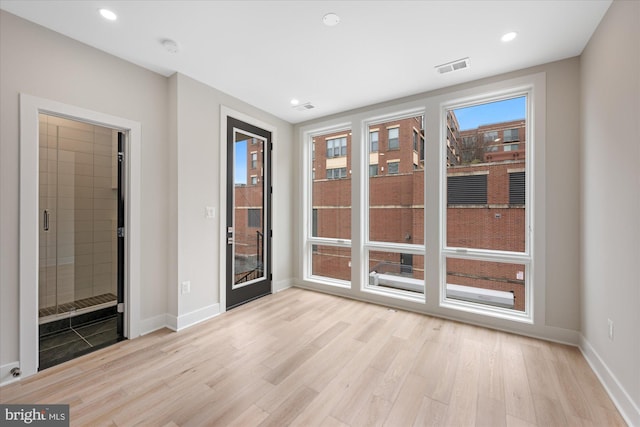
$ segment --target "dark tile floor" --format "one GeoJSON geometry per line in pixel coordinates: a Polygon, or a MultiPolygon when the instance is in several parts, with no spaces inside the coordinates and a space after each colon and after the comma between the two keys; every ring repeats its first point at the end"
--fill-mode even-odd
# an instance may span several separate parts
{"type": "Polygon", "coordinates": [[[117,318],[115,314],[100,320],[94,320],[89,323],[78,325],[73,325],[54,331],[48,331],[40,336],[39,370],[45,369],[115,343],[120,340],[117,331],[117,318]]]}

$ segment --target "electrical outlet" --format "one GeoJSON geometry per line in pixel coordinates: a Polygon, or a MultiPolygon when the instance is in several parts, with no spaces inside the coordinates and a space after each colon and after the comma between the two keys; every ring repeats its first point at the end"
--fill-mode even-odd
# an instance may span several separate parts
{"type": "Polygon", "coordinates": [[[190,293],[190,281],[185,281],[181,283],[181,294],[186,294],[190,293]]]}
{"type": "Polygon", "coordinates": [[[608,319],[608,338],[613,341],[614,335],[614,322],[610,319],[608,319]]]}

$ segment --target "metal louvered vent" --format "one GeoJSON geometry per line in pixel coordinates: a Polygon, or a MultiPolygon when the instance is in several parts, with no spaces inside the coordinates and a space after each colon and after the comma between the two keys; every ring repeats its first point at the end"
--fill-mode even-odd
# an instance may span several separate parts
{"type": "Polygon", "coordinates": [[[525,183],[525,172],[523,171],[521,172],[515,172],[509,173],[509,205],[524,205],[526,200],[525,183]]]}
{"type": "Polygon", "coordinates": [[[454,61],[444,64],[439,65],[435,67],[436,71],[440,74],[443,74],[468,68],[470,65],[470,61],[468,57],[454,61]]]}
{"type": "Polygon", "coordinates": [[[483,205],[487,204],[487,175],[481,175],[448,176],[447,180],[447,199],[448,205],[483,205]]]}

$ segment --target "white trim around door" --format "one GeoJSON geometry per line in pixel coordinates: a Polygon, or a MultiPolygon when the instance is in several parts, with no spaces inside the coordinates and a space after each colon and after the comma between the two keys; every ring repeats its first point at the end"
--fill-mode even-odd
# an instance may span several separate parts
{"type": "Polygon", "coordinates": [[[125,132],[128,136],[128,146],[125,153],[127,159],[126,210],[125,214],[127,227],[125,249],[126,257],[125,266],[125,336],[130,339],[140,335],[140,251],[141,245],[140,230],[141,134],[141,125],[137,122],[25,94],[20,94],[20,211],[19,290],[19,352],[21,377],[25,378],[36,373],[38,369],[38,300],[39,248],[38,223],[39,147],[38,113],[44,113],[112,128],[125,132]]]}

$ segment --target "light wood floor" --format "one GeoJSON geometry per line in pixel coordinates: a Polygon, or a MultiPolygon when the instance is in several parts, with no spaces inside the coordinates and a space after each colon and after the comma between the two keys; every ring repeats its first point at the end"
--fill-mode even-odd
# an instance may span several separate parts
{"type": "Polygon", "coordinates": [[[0,388],[0,403],[70,403],[71,425],[201,426],[206,425],[233,426],[350,426],[373,425],[403,426],[422,425],[467,426],[576,426],[580,425],[611,426],[625,424],[578,349],[556,344],[299,289],[291,289],[250,303],[178,333],[162,330],[134,340],[123,342],[39,373],[31,378],[0,388]]]}

